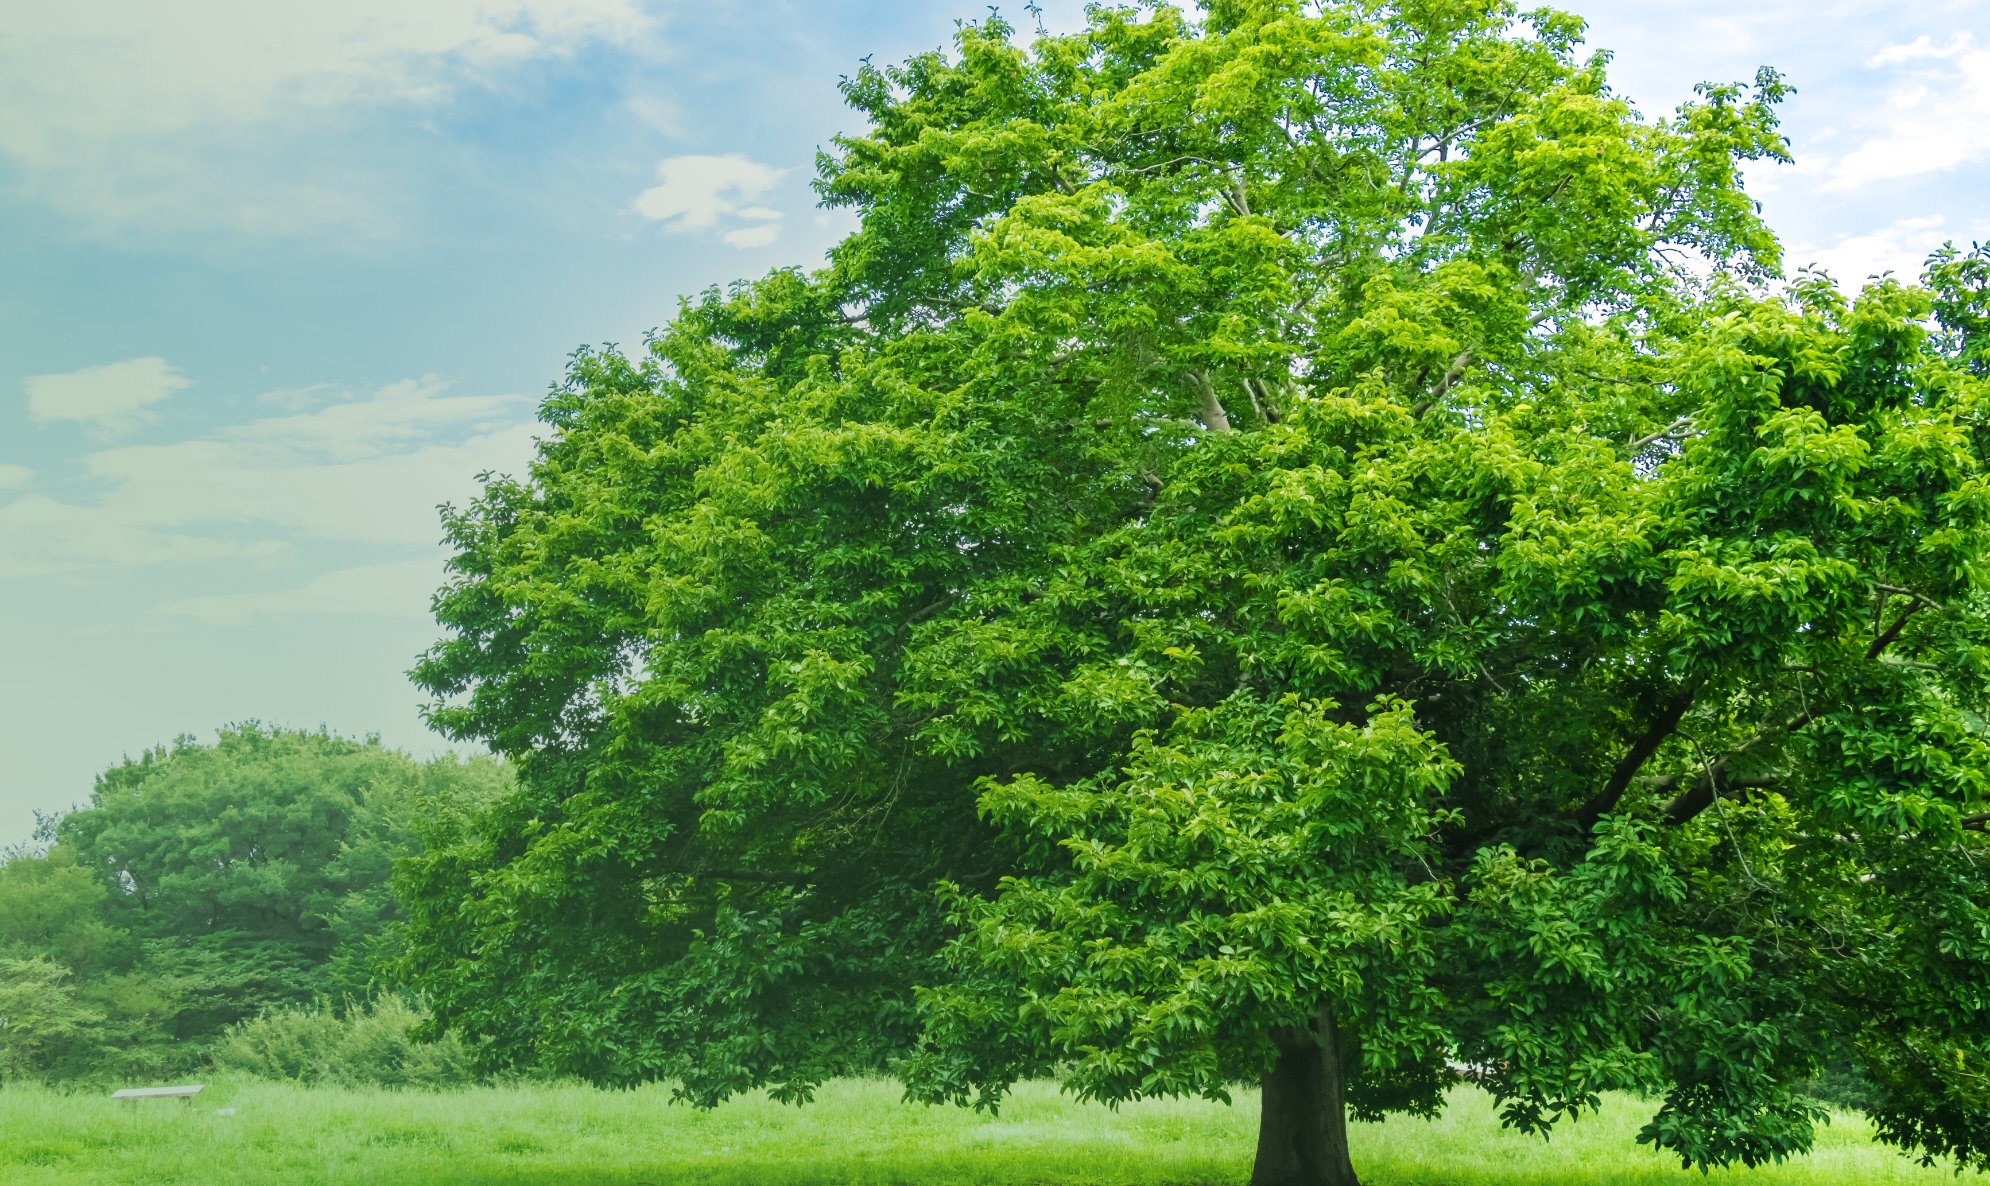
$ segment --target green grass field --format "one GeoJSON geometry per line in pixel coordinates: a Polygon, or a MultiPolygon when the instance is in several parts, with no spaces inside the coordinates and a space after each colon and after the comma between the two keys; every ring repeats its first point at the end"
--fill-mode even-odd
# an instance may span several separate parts
{"type": "MultiPolygon", "coordinates": [[[[665,1088],[618,1093],[564,1085],[533,1085],[437,1093],[308,1089],[242,1080],[213,1082],[192,1109],[171,1099],[118,1104],[102,1095],[16,1087],[0,1090],[0,1184],[46,1186],[173,1183],[555,1184],[799,1186],[806,1184],[1189,1184],[1245,1182],[1255,1136],[1256,1098],[1241,1094],[1234,1108],[1200,1102],[1152,1102],[1118,1109],[1075,1104],[1048,1085],[1025,1085],[998,1117],[900,1103],[895,1083],[847,1080],[825,1087],[815,1105],[797,1109],[749,1096],[707,1114],[668,1104],[665,1088]]],[[[1355,1126],[1355,1165],[1370,1186],[1540,1186],[1706,1182],[1632,1143],[1650,1107],[1621,1098],[1597,1116],[1558,1131],[1551,1144],[1501,1131],[1485,1096],[1461,1087],[1444,1119],[1355,1126]]],[[[1923,1168],[1871,1142],[1861,1118],[1839,1115],[1805,1161],[1758,1171],[1715,1172],[1710,1181],[1861,1186],[1952,1181],[1949,1171],[1923,1168]]]]}

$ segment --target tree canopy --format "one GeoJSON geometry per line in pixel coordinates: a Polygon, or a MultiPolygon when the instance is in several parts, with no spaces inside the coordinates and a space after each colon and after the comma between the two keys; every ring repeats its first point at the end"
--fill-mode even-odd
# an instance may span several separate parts
{"type": "Polygon", "coordinates": [[[1755,1164],[1807,1149],[1818,1108],[1798,1088],[1827,1061],[1854,1059],[1874,1083],[1882,1138],[1923,1154],[1990,1166],[1983,841],[1986,753],[1984,266],[1981,253],[1939,255],[1921,288],[1882,278],[1853,300],[1820,274],[1790,280],[1740,176],[1746,161],[1784,158],[1773,70],[1648,120],[1612,90],[1575,17],[1485,0],[1094,9],[1084,32],[1022,41],[999,17],[961,27],[956,51],[859,71],[843,88],[869,127],[820,156],[820,194],[862,218],[821,272],[784,271],[688,302],[640,355],[582,349],[541,410],[551,432],[531,470],[445,516],[458,556],[436,609],[449,634],[417,666],[437,726],[517,759],[520,786],[470,828],[440,823],[397,880],[412,915],[403,970],[489,1058],[623,1083],[670,1076],[700,1105],[761,1084],[792,1100],[832,1073],[890,1066],[919,1098],[994,1104],[1017,1078],[1062,1068],[1068,1088],[1104,1100],[1265,1086],[1257,1182],[1351,1182],[1340,1117],[1437,1109],[1462,1066],[1521,1128],[1540,1131],[1620,1088],[1664,1097],[1642,1138],[1691,1165],[1755,1164]]]}
{"type": "Polygon", "coordinates": [[[203,1060],[228,1026],[275,1008],[328,1000],[339,1008],[375,995],[380,963],[398,954],[393,929],[399,912],[388,883],[394,861],[419,849],[412,816],[441,816],[496,795],[506,780],[502,765],[487,758],[418,762],[373,740],[244,724],[223,728],[212,745],[185,736],[117,764],[99,776],[88,805],[43,823],[46,848],[0,855],[0,1076],[145,1077],[180,1073],[203,1060]]]}

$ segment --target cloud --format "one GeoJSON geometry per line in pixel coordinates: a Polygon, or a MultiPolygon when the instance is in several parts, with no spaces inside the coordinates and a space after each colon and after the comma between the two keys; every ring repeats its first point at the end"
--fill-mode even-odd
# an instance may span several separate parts
{"type": "Polygon", "coordinates": [[[722,156],[690,155],[661,160],[656,170],[662,184],[640,192],[634,207],[645,219],[663,222],[667,230],[678,232],[715,228],[723,218],[761,224],[730,230],[722,240],[741,249],[766,246],[777,240],[782,212],[755,203],[761,196],[775,187],[787,171],[760,164],[738,153],[722,156]]]}
{"type": "Polygon", "coordinates": [[[34,471],[28,467],[11,464],[0,464],[0,489],[16,489],[27,485],[34,475],[34,471]]]}
{"type": "Polygon", "coordinates": [[[433,548],[440,534],[434,507],[474,495],[476,472],[521,472],[533,453],[533,430],[522,396],[451,396],[439,379],[405,381],[318,408],[262,419],[174,443],[102,449],[84,456],[81,469],[95,495],[61,500],[34,493],[0,506],[0,577],[48,575],[227,560],[267,564],[293,557],[303,541],[330,540],[381,546],[433,548]]]}
{"type": "Polygon", "coordinates": [[[1952,235],[1942,231],[1947,219],[1939,215],[1903,219],[1861,235],[1844,236],[1826,248],[1809,245],[1789,249],[1787,256],[1791,269],[1809,264],[1825,269],[1846,288],[1857,291],[1867,278],[1891,271],[1896,277],[1909,283],[1919,278],[1927,256],[1952,235]]]}
{"type": "Polygon", "coordinates": [[[152,418],[144,409],[169,397],[173,392],[191,386],[191,381],[179,375],[176,369],[159,356],[146,356],[65,373],[30,376],[23,381],[31,419],[40,423],[62,420],[83,421],[110,432],[127,429],[152,418]]]}
{"type": "Polygon", "coordinates": [[[682,138],[685,129],[683,113],[677,104],[664,97],[652,95],[635,95],[626,101],[625,107],[640,123],[671,138],[682,138]]]}
{"type": "Polygon", "coordinates": [[[314,578],[301,587],[271,592],[215,594],[162,603],[148,612],[153,616],[186,616],[214,625],[238,625],[260,620],[283,619],[306,614],[359,614],[427,618],[430,599],[446,577],[440,560],[415,560],[388,564],[350,568],[314,578]]]}
{"type": "Polygon", "coordinates": [[[1866,60],[1867,67],[1904,63],[1921,59],[1954,57],[1968,48],[1972,37],[1965,32],[1943,47],[1935,47],[1930,37],[1924,34],[1909,44],[1888,46],[1866,60]]]}
{"type": "Polygon", "coordinates": [[[650,46],[659,23],[640,0],[348,0],[316,4],[246,4],[230,0],[67,0],[59,4],[11,5],[0,42],[0,155],[20,192],[56,212],[91,238],[115,238],[218,229],[257,236],[387,232],[397,200],[390,182],[334,150],[356,114],[375,110],[431,114],[466,89],[492,89],[529,63],[567,58],[596,43],[640,50],[650,46]]]}
{"type": "Polygon", "coordinates": [[[70,504],[37,494],[22,497],[0,508],[0,578],[49,576],[93,568],[128,567],[230,560],[267,563],[293,556],[295,548],[286,542],[272,539],[239,540],[201,536],[167,529],[143,515],[120,513],[119,509],[70,504]]]}
{"type": "MultiPolygon", "coordinates": [[[[288,456],[321,454],[336,462],[352,462],[387,454],[399,447],[419,444],[445,429],[472,435],[491,433],[517,424],[524,397],[512,395],[454,396],[444,394],[450,384],[434,375],[388,384],[363,399],[344,399],[315,410],[220,429],[215,442],[231,451],[288,456]]],[[[118,464],[116,460],[145,452],[138,448],[98,454],[90,463],[94,466],[118,464]]],[[[271,395],[294,400],[300,393],[293,389],[271,395]]]]}
{"type": "Polygon", "coordinates": [[[1907,76],[1889,95],[1883,107],[1890,115],[1886,132],[1869,138],[1825,168],[1826,190],[1848,190],[1871,182],[1954,168],[1990,157],[1990,51],[1978,47],[1969,33],[1960,33],[1938,47],[1925,34],[1910,44],[1889,46],[1866,61],[1868,68],[1904,67],[1907,76]]]}
{"type": "Polygon", "coordinates": [[[762,247],[772,244],[779,237],[780,227],[773,225],[760,225],[731,231],[722,236],[722,241],[737,248],[746,249],[762,247]]]}

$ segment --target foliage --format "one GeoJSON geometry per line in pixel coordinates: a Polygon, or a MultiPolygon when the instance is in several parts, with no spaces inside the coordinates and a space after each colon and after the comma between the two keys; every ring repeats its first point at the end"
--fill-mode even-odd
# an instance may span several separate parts
{"type": "Polygon", "coordinates": [[[107,892],[89,869],[78,866],[73,850],[59,844],[43,854],[17,854],[0,864],[0,953],[19,957],[46,956],[84,975],[129,961],[130,936],[102,920],[107,892]]]}
{"type": "Polygon", "coordinates": [[[1824,1066],[1804,1087],[1805,1093],[1830,1106],[1850,1111],[1869,1111],[1877,1106],[1879,1098],[1868,1080],[1849,1059],[1838,1059],[1824,1066]]]}
{"type": "Polygon", "coordinates": [[[46,851],[11,852],[0,866],[0,957],[63,969],[58,988],[77,1023],[16,1061],[16,1072],[55,1078],[153,1079],[194,1069],[226,1027],[274,1007],[309,1002],[316,993],[363,1001],[380,987],[376,966],[396,956],[391,865],[418,845],[411,817],[491,798],[509,775],[492,760],[416,762],[375,742],[243,725],[224,729],[212,746],[185,738],[122,763],[101,776],[89,805],[45,826],[46,851]]]}
{"type": "Polygon", "coordinates": [[[1925,282],[1934,295],[1934,312],[1944,351],[1979,377],[1990,375],[1990,250],[1981,244],[1972,244],[1970,252],[1962,253],[1951,243],[1938,250],[1930,259],[1925,282]]]}
{"type": "Polygon", "coordinates": [[[80,1038],[99,1017],[76,1003],[72,987],[63,983],[70,971],[50,959],[0,959],[0,1075],[10,1082],[32,1075],[42,1067],[53,1051],[80,1038]]]}
{"type": "Polygon", "coordinates": [[[1125,777],[1059,789],[1025,773],[983,797],[983,808],[995,823],[1062,842],[1072,851],[1075,877],[1061,886],[1017,882],[996,903],[956,894],[956,914],[969,929],[955,950],[981,974],[954,990],[929,990],[936,1048],[906,1067],[907,1078],[936,1094],[963,1096],[976,1084],[991,1105],[995,1089],[1053,1062],[1063,1064],[1063,1085],[1081,1098],[1120,1100],[1159,1095],[1226,1096],[1235,1080],[1258,1072],[1264,1033],[1324,998],[1368,1020],[1363,1051],[1373,1069],[1353,1103],[1368,1120],[1405,1103],[1424,1113],[1453,1076],[1446,1064],[1445,1000],[1428,983],[1437,955],[1435,922],[1451,908],[1446,886],[1404,876],[1434,854],[1428,837],[1441,819],[1431,809],[1456,769],[1415,723],[1408,704],[1380,705],[1363,728],[1323,720],[1321,706],[1289,697],[1274,706],[1237,698],[1180,714],[1165,737],[1136,735],[1125,777]],[[1008,1063],[990,1076],[992,1048],[1008,1063]]]}
{"type": "Polygon", "coordinates": [[[247,944],[272,943],[321,963],[337,941],[329,922],[345,896],[385,873],[378,850],[392,845],[397,813],[381,800],[412,795],[409,762],[376,742],[244,725],[223,730],[212,747],[183,736],[173,747],[149,750],[101,775],[88,809],[64,817],[58,834],[107,885],[114,886],[116,916],[143,939],[225,934],[247,944]]]}
{"type": "Polygon", "coordinates": [[[63,817],[57,835],[110,891],[108,916],[144,944],[148,969],[180,994],[176,1036],[183,1041],[210,1034],[272,1006],[309,1001],[317,994],[365,995],[372,983],[371,961],[391,955],[385,928],[395,914],[388,883],[393,861],[417,843],[411,821],[426,795],[486,796],[501,780],[495,764],[444,759],[422,767],[377,742],[247,725],[223,729],[212,746],[186,739],[127,760],[101,776],[88,808],[63,817]]]}
{"type": "Polygon", "coordinates": [[[1974,262],[1938,255],[1925,290],[1884,279],[1853,300],[1809,272],[1770,295],[1780,254],[1739,183],[1745,161],[1782,157],[1772,70],[1646,121],[1612,92],[1574,17],[1477,0],[1301,6],[1221,2],[1203,13],[1094,9],[1086,31],[1020,48],[1000,19],[962,27],[957,54],[862,70],[844,89],[871,127],[821,159],[821,193],[863,217],[821,274],[783,273],[687,304],[641,358],[584,349],[541,411],[552,432],[527,479],[496,478],[445,522],[459,553],[437,612],[450,633],[417,667],[438,726],[516,759],[519,789],[482,815],[438,821],[396,879],[411,914],[403,972],[492,1065],[534,1065],[622,1085],[671,1075],[701,1105],[762,1083],[799,1100],[828,1075],[895,1064],[919,1097],[994,1102],[1017,1079],[1070,1063],[1078,1091],[1103,1099],[1224,1090],[1278,1057],[1272,1034],[1334,1019],[1357,1113],[1440,1107],[1445,1057],[1467,1063],[1516,1127],[1541,1132],[1619,1089],[1663,1097],[1640,1137],[1691,1165],[1762,1164],[1808,1149],[1820,1110],[1802,1086],[1833,1060],[1858,1059],[1886,1140],[1990,1167],[1983,854],[1990,625],[1980,563],[1990,530],[1974,262]]]}
{"type": "Polygon", "coordinates": [[[410,1033],[425,1015],[397,995],[384,993],[366,1005],[349,1007],[342,1016],[321,1001],[312,1008],[273,1009],[230,1027],[212,1053],[214,1067],[295,1083],[345,1086],[442,1087],[473,1082],[470,1060],[458,1036],[452,1033],[433,1043],[416,1043],[410,1033]]]}

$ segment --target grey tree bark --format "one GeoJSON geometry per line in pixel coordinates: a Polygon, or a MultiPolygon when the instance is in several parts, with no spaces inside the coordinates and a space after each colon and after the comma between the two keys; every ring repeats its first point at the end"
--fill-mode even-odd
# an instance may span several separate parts
{"type": "Polygon", "coordinates": [[[1344,1083],[1339,1037],[1331,1011],[1322,1006],[1315,1027],[1280,1027],[1271,1034],[1279,1052],[1272,1070],[1262,1078],[1260,1134],[1250,1186],[1360,1186],[1348,1153],[1344,1083]]]}
{"type": "Polygon", "coordinates": [[[1207,370],[1198,369],[1190,373],[1197,385],[1202,403],[1202,416],[1205,424],[1212,432],[1227,433],[1233,431],[1227,413],[1217,396],[1212,378],[1207,370]]]}

